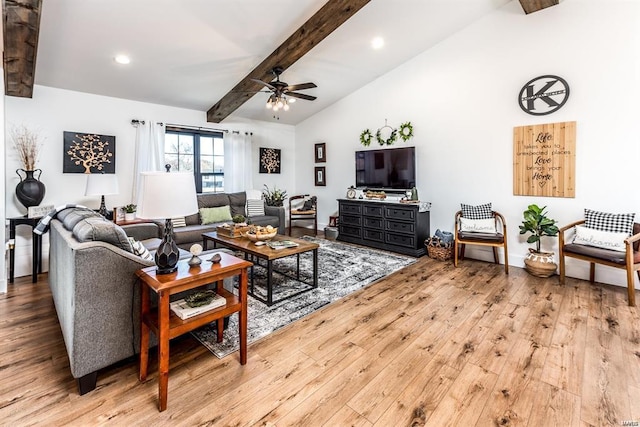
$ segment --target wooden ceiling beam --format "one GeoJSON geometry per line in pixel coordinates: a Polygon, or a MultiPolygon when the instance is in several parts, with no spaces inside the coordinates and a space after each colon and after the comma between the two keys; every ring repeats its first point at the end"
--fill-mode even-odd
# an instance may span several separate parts
{"type": "Polygon", "coordinates": [[[264,87],[250,79],[269,81],[273,80],[272,69],[278,65],[285,70],[303,56],[368,3],[371,0],[330,0],[319,10],[245,77],[207,112],[207,122],[219,123],[264,87]]]}
{"type": "Polygon", "coordinates": [[[2,4],[3,12],[3,32],[4,54],[3,63],[4,71],[5,95],[31,98],[33,93],[37,51],[42,4],[42,0],[3,0],[2,4]]]}
{"type": "Polygon", "coordinates": [[[549,7],[559,4],[559,0],[519,0],[526,14],[529,14],[543,9],[549,7]]]}

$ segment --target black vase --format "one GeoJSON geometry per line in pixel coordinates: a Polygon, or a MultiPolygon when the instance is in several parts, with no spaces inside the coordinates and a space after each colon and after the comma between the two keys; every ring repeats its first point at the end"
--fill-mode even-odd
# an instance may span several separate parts
{"type": "Polygon", "coordinates": [[[20,203],[27,208],[34,206],[38,206],[42,201],[45,195],[45,186],[39,179],[42,173],[41,169],[31,170],[17,169],[16,172],[21,180],[16,187],[15,194],[20,203]],[[33,177],[36,171],[40,171],[37,178],[33,177]],[[23,180],[23,178],[19,171],[24,172],[26,176],[23,180]]]}

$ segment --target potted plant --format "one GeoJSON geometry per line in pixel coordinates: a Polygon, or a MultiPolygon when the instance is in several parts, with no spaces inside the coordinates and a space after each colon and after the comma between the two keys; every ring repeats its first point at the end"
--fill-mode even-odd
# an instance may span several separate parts
{"type": "Polygon", "coordinates": [[[123,208],[125,212],[125,220],[127,221],[131,221],[135,219],[135,213],[137,209],[137,205],[133,204],[128,204],[123,207],[123,208]]]}
{"type": "Polygon", "coordinates": [[[557,266],[554,261],[554,252],[541,252],[541,238],[544,236],[556,236],[559,230],[556,225],[557,221],[547,217],[546,206],[541,208],[532,203],[523,213],[524,220],[520,226],[520,234],[533,233],[527,238],[527,242],[536,244],[536,248],[529,248],[529,253],[525,258],[525,269],[531,274],[538,277],[549,277],[555,273],[557,266]]]}
{"type": "Polygon", "coordinates": [[[275,185],[271,191],[265,183],[264,187],[265,187],[262,193],[263,198],[267,206],[283,206],[284,200],[288,197],[286,190],[279,190],[275,185]]]}

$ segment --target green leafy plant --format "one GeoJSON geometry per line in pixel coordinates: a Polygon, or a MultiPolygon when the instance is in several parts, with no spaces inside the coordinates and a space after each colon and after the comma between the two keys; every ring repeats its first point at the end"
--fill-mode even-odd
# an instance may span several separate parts
{"type": "Polygon", "coordinates": [[[243,215],[236,215],[232,217],[232,221],[235,223],[244,223],[246,219],[243,215]]]}
{"type": "Polygon", "coordinates": [[[278,189],[275,185],[272,190],[265,184],[263,189],[262,196],[268,206],[283,206],[284,201],[288,196],[286,191],[278,189]]]}
{"type": "Polygon", "coordinates": [[[129,205],[125,205],[123,208],[126,213],[135,213],[137,209],[137,205],[133,204],[127,204],[129,205]]]}
{"type": "Polygon", "coordinates": [[[546,236],[556,236],[559,230],[556,225],[557,221],[547,217],[547,213],[545,212],[546,206],[541,208],[534,204],[531,204],[523,213],[524,220],[520,226],[520,234],[532,233],[532,235],[527,238],[527,243],[536,243],[536,252],[540,254],[541,237],[546,236]]]}

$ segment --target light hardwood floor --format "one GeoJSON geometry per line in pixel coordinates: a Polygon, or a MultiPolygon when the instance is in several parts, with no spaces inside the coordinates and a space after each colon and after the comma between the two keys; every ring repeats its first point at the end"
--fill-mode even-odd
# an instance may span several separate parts
{"type": "Polygon", "coordinates": [[[0,300],[0,424],[11,426],[36,425],[87,425],[328,426],[620,426],[625,421],[640,421],[640,309],[627,306],[624,287],[592,286],[582,280],[568,279],[566,286],[559,286],[558,278],[538,279],[515,267],[506,277],[501,266],[465,259],[458,268],[423,256],[418,262],[249,346],[247,366],[240,366],[237,353],[219,360],[188,335],[172,342],[168,409],[160,414],[157,409],[157,357],[151,354],[149,379],[141,384],[137,379],[137,363],[133,359],[99,372],[97,389],[80,397],[69,371],[65,349],[45,275],[33,286],[28,278],[19,279],[0,300]]]}

